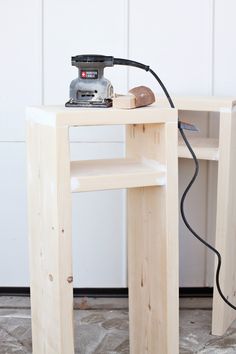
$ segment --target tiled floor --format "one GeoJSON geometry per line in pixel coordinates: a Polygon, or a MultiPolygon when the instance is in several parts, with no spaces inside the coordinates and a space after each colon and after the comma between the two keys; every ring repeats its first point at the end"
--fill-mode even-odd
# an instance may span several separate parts
{"type": "MultiPolygon", "coordinates": [[[[97,299],[77,298],[75,301],[75,327],[76,341],[75,345],[77,354],[108,354],[129,353],[128,330],[128,316],[127,299],[97,299]]],[[[229,354],[236,353],[236,323],[230,328],[224,337],[215,337],[210,335],[211,323],[211,302],[207,299],[181,299],[180,324],[180,354],[191,354],[195,353],[204,354],[229,354]]],[[[31,353],[31,339],[29,298],[0,297],[0,354],[27,354],[31,353]]]]}

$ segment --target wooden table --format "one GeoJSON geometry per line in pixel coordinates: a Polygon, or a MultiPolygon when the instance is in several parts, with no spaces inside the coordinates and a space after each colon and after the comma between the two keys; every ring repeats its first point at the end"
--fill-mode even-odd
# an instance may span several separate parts
{"type": "Polygon", "coordinates": [[[127,216],[128,230],[129,313],[130,323],[130,354],[177,354],[179,333],[178,316],[178,200],[177,135],[177,111],[169,108],[160,108],[153,106],[131,110],[110,109],[91,109],[55,107],[32,107],[27,109],[28,190],[31,292],[33,354],[74,354],[73,303],[72,241],[71,228],[71,192],[78,192],[111,189],[128,188],[127,216]],[[70,161],[69,128],[77,126],[110,125],[122,125],[126,125],[126,158],[120,159],[85,161],[70,161]]]}
{"type": "MultiPolygon", "coordinates": [[[[190,137],[191,144],[198,158],[203,160],[214,161],[218,162],[218,171],[217,196],[216,229],[215,240],[215,246],[222,256],[222,266],[220,276],[220,281],[223,292],[229,301],[236,305],[236,189],[235,185],[236,181],[236,97],[201,96],[190,96],[188,97],[174,97],[173,100],[180,113],[182,112],[185,120],[187,117],[187,112],[201,112],[218,113],[219,121],[219,136],[213,139],[209,137],[190,137]]],[[[212,334],[219,335],[223,335],[236,318],[236,311],[228,306],[221,298],[215,286],[214,287],[212,327],[212,334]]],[[[190,158],[192,157],[180,138],[178,152],[179,158],[190,158]]],[[[165,98],[158,98],[158,106],[163,108],[168,105],[165,98]]],[[[198,125],[198,120],[196,119],[194,124],[198,125]]],[[[211,119],[218,119],[215,115],[211,119]]]]}

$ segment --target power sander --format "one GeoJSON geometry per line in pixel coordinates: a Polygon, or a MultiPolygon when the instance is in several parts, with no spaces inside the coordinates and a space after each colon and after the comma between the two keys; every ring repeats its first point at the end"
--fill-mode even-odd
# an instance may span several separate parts
{"type": "MultiPolygon", "coordinates": [[[[163,90],[168,100],[171,107],[174,108],[173,102],[166,88],[156,73],[147,65],[132,60],[120,58],[114,58],[113,56],[109,56],[93,54],[84,54],[84,55],[71,56],[71,64],[78,68],[78,77],[71,82],[70,87],[70,100],[64,105],[67,107],[111,107],[113,99],[113,87],[109,80],[104,77],[104,67],[112,67],[115,65],[121,65],[130,66],[142,69],[151,73],[158,82],[163,90]]],[[[133,93],[138,92],[138,100],[141,102],[135,106],[137,107],[150,104],[154,102],[155,98],[151,90],[145,86],[141,86],[128,92],[133,93]]],[[[197,131],[196,127],[189,123],[179,122],[184,129],[197,131]]]]}
{"type": "Polygon", "coordinates": [[[72,81],[70,85],[70,100],[66,104],[67,107],[110,107],[112,103],[113,88],[109,80],[108,80],[103,76],[105,67],[110,67],[114,65],[114,61],[113,57],[109,56],[97,55],[79,55],[71,57],[72,66],[76,66],[78,69],[78,78],[72,81]]]}
{"type": "Polygon", "coordinates": [[[68,107],[112,107],[113,87],[109,80],[104,77],[104,67],[111,67],[115,65],[123,65],[134,66],[148,71],[152,70],[148,66],[128,59],[115,58],[112,56],[96,55],[87,54],[85,55],[78,55],[71,58],[72,66],[78,67],[78,77],[71,82],[70,87],[70,99],[65,105],[68,107]]]}

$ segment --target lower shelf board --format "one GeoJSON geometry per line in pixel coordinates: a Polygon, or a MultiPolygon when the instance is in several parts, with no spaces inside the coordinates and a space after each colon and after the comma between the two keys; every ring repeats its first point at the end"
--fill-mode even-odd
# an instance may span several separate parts
{"type": "MultiPolygon", "coordinates": [[[[218,161],[219,159],[219,143],[218,139],[206,138],[194,137],[188,138],[188,139],[198,159],[207,160],[218,161]]],[[[179,138],[178,153],[179,158],[190,158],[192,157],[182,138],[179,138]]]]}
{"type": "Polygon", "coordinates": [[[72,192],[77,192],[101,190],[129,188],[150,186],[165,185],[166,179],[166,171],[164,166],[155,161],[145,160],[141,161],[132,159],[126,159],[121,159],[90,160],[80,161],[71,161],[71,188],[72,192]]]}

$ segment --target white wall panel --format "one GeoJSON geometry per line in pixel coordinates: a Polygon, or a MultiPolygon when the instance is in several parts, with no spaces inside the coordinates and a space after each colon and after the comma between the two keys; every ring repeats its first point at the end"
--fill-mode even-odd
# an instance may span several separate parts
{"type": "MultiPolygon", "coordinates": [[[[206,269],[205,248],[186,228],[181,217],[180,219],[180,286],[185,287],[195,287],[204,286],[204,281],[206,269]]],[[[207,175],[206,170],[207,161],[200,161],[200,173],[197,181],[192,188],[187,199],[186,198],[185,209],[187,218],[190,224],[199,234],[205,238],[206,234],[207,210],[207,196],[206,189],[207,175]]],[[[179,176],[180,182],[179,191],[181,196],[191,177],[192,177],[193,163],[190,159],[181,159],[179,163],[179,176]]]]}
{"type": "MultiPolygon", "coordinates": [[[[233,0],[215,0],[214,9],[214,52],[213,71],[214,75],[213,86],[213,94],[218,95],[227,96],[225,95],[236,96],[236,72],[235,68],[236,56],[236,46],[235,37],[236,33],[235,20],[236,2],[233,0]]],[[[214,235],[215,227],[214,227],[216,216],[216,196],[215,192],[217,187],[217,164],[211,163],[209,170],[209,180],[210,182],[208,186],[209,209],[208,216],[210,242],[214,243],[214,235]]],[[[214,256],[208,251],[206,279],[206,286],[213,286],[214,262],[214,256]]],[[[218,120],[213,116],[210,121],[210,132],[212,137],[218,137],[218,120]]]]}
{"type": "Polygon", "coordinates": [[[127,287],[126,264],[126,249],[125,230],[123,226],[124,210],[124,192],[119,190],[113,191],[101,191],[93,193],[84,193],[73,195],[73,246],[74,268],[74,287],[127,287]]]}
{"type": "MultiPolygon", "coordinates": [[[[73,194],[73,235],[74,275],[74,286],[79,287],[123,287],[127,286],[126,267],[126,230],[124,221],[125,217],[125,198],[124,191],[116,190],[73,194]]],[[[95,144],[77,143],[71,144],[71,155],[72,159],[89,159],[112,158],[123,157],[124,151],[124,145],[117,143],[108,144],[104,143],[95,144]]]]}
{"type": "MultiPolygon", "coordinates": [[[[179,233],[180,243],[180,286],[185,287],[198,287],[205,286],[205,276],[207,264],[206,261],[206,249],[188,230],[180,217],[179,233]]],[[[191,225],[203,238],[207,239],[208,235],[207,223],[208,203],[208,161],[200,161],[200,171],[197,179],[186,198],[185,207],[185,214],[191,225]]],[[[194,170],[194,164],[192,160],[186,159],[179,159],[179,195],[181,197],[193,174],[194,170]]],[[[196,124],[200,131],[199,136],[207,136],[208,130],[208,113],[204,113],[192,112],[191,115],[187,112],[181,112],[180,117],[181,120],[196,124]]],[[[186,135],[194,135],[197,133],[190,133],[186,135]]]]}
{"type": "Polygon", "coordinates": [[[42,19],[41,14],[41,0],[10,0],[6,1],[0,0],[0,41],[1,45],[0,86],[0,141],[23,141],[25,136],[24,132],[25,128],[24,119],[26,105],[37,105],[41,103],[41,29],[42,31],[41,23],[42,19]]]}
{"type": "MultiPolygon", "coordinates": [[[[68,98],[69,84],[77,75],[76,69],[71,66],[70,59],[72,55],[87,53],[104,54],[130,58],[150,65],[160,76],[171,93],[188,95],[199,94],[234,95],[236,88],[236,72],[234,68],[236,53],[234,15],[236,8],[235,0],[152,0],[145,2],[140,0],[102,1],[62,0],[0,0],[1,84],[0,89],[0,192],[1,196],[0,209],[1,230],[0,235],[0,286],[28,286],[28,264],[27,251],[25,149],[24,144],[14,142],[24,140],[24,110],[26,105],[49,104],[64,104],[68,98]],[[1,141],[12,141],[6,144],[1,141]]],[[[86,287],[126,286],[126,250],[124,193],[119,191],[73,194],[73,226],[75,286],[86,287]]],[[[96,158],[117,157],[123,154],[124,135],[121,126],[78,128],[71,130],[72,158],[96,158]]],[[[187,202],[187,212],[193,225],[203,236],[207,234],[208,241],[214,242],[216,165],[203,162],[201,166],[201,175],[187,202]]],[[[188,233],[181,222],[180,243],[181,248],[180,267],[181,286],[203,286],[212,284],[212,257],[208,255],[205,248],[188,233]]],[[[129,87],[145,84],[161,92],[151,75],[138,69],[130,69],[128,81],[126,68],[118,67],[105,69],[105,76],[112,81],[116,92],[126,92],[129,81],[129,87]]],[[[180,161],[180,191],[182,191],[191,172],[191,161],[180,161]]],[[[214,132],[216,123],[200,121],[202,135],[214,132]]],[[[189,120],[196,121],[196,115],[191,115],[189,120]]],[[[186,114],[185,121],[190,117],[186,114]]]]}
{"type": "Polygon", "coordinates": [[[214,54],[214,94],[219,95],[231,95],[235,96],[236,92],[236,71],[235,67],[236,57],[236,42],[235,38],[236,32],[235,22],[236,4],[236,0],[215,0],[215,34],[214,38],[215,42],[214,45],[215,49],[214,54]]]}
{"type": "MultiPolygon", "coordinates": [[[[75,286],[86,287],[119,287],[126,286],[126,242],[124,226],[125,203],[124,202],[124,191],[107,191],[103,192],[73,194],[73,238],[74,268],[75,286]]],[[[1,172],[0,195],[0,223],[1,227],[0,238],[0,286],[29,286],[28,256],[27,221],[25,143],[0,143],[0,168],[1,172]]],[[[93,143],[89,144],[71,143],[71,154],[73,159],[89,159],[123,157],[123,144],[115,143],[110,144],[102,143],[93,143]]]]}
{"type": "MultiPolygon", "coordinates": [[[[172,1],[152,0],[147,3],[140,0],[130,0],[130,22],[129,29],[130,37],[129,58],[149,64],[154,69],[163,81],[169,92],[173,94],[196,95],[204,95],[211,94],[212,84],[212,20],[213,2],[209,0],[186,0],[172,1]]],[[[187,230],[180,217],[180,286],[204,286],[205,282],[206,260],[206,250],[187,230]]],[[[201,172],[199,178],[186,203],[186,214],[197,231],[206,237],[207,231],[206,227],[208,166],[206,162],[200,164],[201,172]]],[[[154,90],[163,94],[157,83],[149,73],[136,69],[130,69],[130,76],[129,86],[131,87],[142,84],[146,84],[154,90]]],[[[191,177],[193,165],[190,161],[181,160],[179,164],[180,176],[180,196],[191,177]]],[[[208,128],[207,115],[199,119],[198,115],[185,112],[182,118],[186,121],[198,122],[202,135],[207,134],[208,128]]]]}
{"type": "MultiPolygon", "coordinates": [[[[44,99],[45,104],[63,104],[68,100],[69,94],[69,85],[72,80],[77,77],[78,73],[76,68],[71,66],[71,56],[79,54],[86,54],[91,53],[118,56],[127,56],[127,21],[126,0],[116,1],[103,0],[99,1],[65,0],[51,0],[45,1],[44,12],[44,99]]],[[[92,140],[97,141],[102,134],[106,141],[123,139],[123,128],[114,127],[105,127],[101,130],[95,128],[84,132],[83,140],[91,141],[92,140]]],[[[127,77],[126,76],[126,68],[105,68],[105,76],[110,79],[116,92],[126,92],[127,77]]],[[[80,140],[81,136],[74,135],[72,138],[80,140]]]]}
{"type": "MultiPolygon", "coordinates": [[[[69,98],[69,83],[78,75],[77,69],[71,66],[71,55],[94,53],[118,56],[126,56],[127,49],[126,0],[117,3],[106,0],[99,2],[89,2],[69,0],[53,0],[44,3],[44,104],[64,104],[69,98]]],[[[119,191],[107,192],[89,193],[73,196],[74,262],[75,286],[86,287],[126,286],[126,245],[124,229],[124,216],[123,193],[119,191]]],[[[72,141],[85,142],[85,144],[72,144],[76,158],[93,158],[100,155],[100,158],[111,157],[116,154],[116,149],[122,154],[123,144],[86,144],[86,142],[103,142],[124,141],[123,128],[118,126],[109,127],[94,127],[71,129],[70,135],[72,141]]],[[[124,68],[115,69],[105,69],[105,76],[112,81],[115,91],[126,91],[127,76],[124,68]]]]}
{"type": "Polygon", "coordinates": [[[1,227],[0,232],[0,286],[29,286],[28,258],[27,225],[26,206],[26,169],[25,156],[26,152],[24,143],[0,143],[0,169],[1,173],[0,194],[0,223],[1,227]]]}
{"type": "MultiPolygon", "coordinates": [[[[143,62],[151,66],[161,77],[171,93],[180,94],[198,94],[202,95],[211,93],[211,60],[212,48],[211,44],[212,36],[212,0],[164,0],[151,0],[147,2],[140,0],[130,0],[130,40],[129,55],[132,59],[143,62]]],[[[131,69],[130,76],[130,87],[145,83],[156,91],[160,92],[154,79],[148,74],[137,69],[131,69]]]]}
{"type": "MultiPolygon", "coordinates": [[[[44,2],[44,35],[43,39],[44,57],[44,104],[64,104],[69,98],[69,84],[78,74],[77,69],[71,66],[71,56],[79,54],[86,54],[91,53],[118,56],[127,56],[127,0],[117,2],[106,0],[96,2],[77,0],[53,0],[44,2]]],[[[74,268],[75,286],[84,287],[101,287],[126,286],[126,241],[124,227],[124,193],[120,191],[103,192],[78,194],[73,196],[73,226],[74,248],[74,268]]],[[[83,127],[71,129],[70,133],[71,141],[80,143],[72,145],[72,157],[80,158],[101,158],[112,157],[123,153],[123,144],[105,144],[101,142],[122,142],[124,139],[123,126],[111,126],[109,127],[83,127]],[[86,142],[94,142],[99,144],[86,144],[86,142]]],[[[105,75],[112,83],[116,92],[126,92],[127,84],[127,70],[123,68],[106,68],[105,75]]]]}

